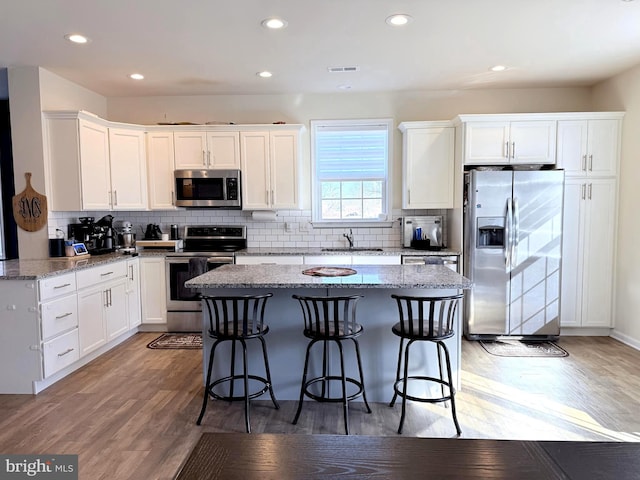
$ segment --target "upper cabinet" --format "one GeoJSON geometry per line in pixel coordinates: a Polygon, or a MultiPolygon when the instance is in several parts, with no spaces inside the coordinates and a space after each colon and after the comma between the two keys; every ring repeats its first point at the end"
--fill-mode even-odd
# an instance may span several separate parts
{"type": "Polygon", "coordinates": [[[171,131],[147,131],[147,159],[148,177],[149,205],[150,209],[169,210],[175,209],[175,196],[174,173],[175,166],[174,145],[174,133],[171,131]]]}
{"type": "Polygon", "coordinates": [[[274,209],[299,209],[299,138],[302,128],[299,124],[285,128],[261,131],[240,131],[243,208],[247,210],[274,209]]]}
{"type": "Polygon", "coordinates": [[[497,165],[520,164],[556,164],[556,120],[542,117],[535,114],[523,114],[521,115],[462,115],[456,118],[462,124],[463,146],[463,164],[468,165],[497,165]]]}
{"type": "Polygon", "coordinates": [[[44,117],[45,146],[47,185],[50,207],[52,211],[109,210],[142,210],[147,208],[147,181],[144,127],[123,125],[112,128],[105,121],[85,112],[45,112],[44,117]]]}
{"type": "Polygon", "coordinates": [[[566,176],[610,177],[617,176],[622,113],[602,113],[585,115],[576,114],[576,119],[558,120],[557,163],[558,167],[565,169],[566,176]]]}
{"type": "Polygon", "coordinates": [[[175,169],[240,169],[239,138],[239,131],[224,131],[220,132],[206,131],[181,131],[174,131],[175,155],[175,169]]]}
{"type": "Polygon", "coordinates": [[[454,150],[455,128],[448,122],[404,122],[399,125],[399,129],[403,132],[403,184],[402,209],[454,208],[454,197],[455,185],[454,150]]]}

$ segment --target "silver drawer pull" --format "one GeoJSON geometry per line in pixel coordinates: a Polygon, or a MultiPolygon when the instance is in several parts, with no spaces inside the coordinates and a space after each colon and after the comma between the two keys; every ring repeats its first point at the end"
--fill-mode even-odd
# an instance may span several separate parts
{"type": "Polygon", "coordinates": [[[67,287],[71,285],[70,283],[64,283],[66,284],[59,285],[52,287],[55,289],[63,288],[67,287]]]}
{"type": "Polygon", "coordinates": [[[57,354],[59,358],[60,357],[64,356],[74,351],[74,348],[70,348],[65,351],[66,352],[59,353],[57,354]]]}
{"type": "Polygon", "coordinates": [[[68,312],[61,315],[55,317],[55,319],[60,319],[73,315],[73,313],[72,312],[68,312]]]}
{"type": "Polygon", "coordinates": [[[106,276],[110,275],[114,273],[113,271],[108,271],[110,272],[102,273],[101,276],[106,276]]]}

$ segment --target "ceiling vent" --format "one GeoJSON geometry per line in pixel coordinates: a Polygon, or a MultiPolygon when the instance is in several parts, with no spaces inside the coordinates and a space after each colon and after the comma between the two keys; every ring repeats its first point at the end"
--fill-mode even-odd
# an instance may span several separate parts
{"type": "Polygon", "coordinates": [[[357,72],[360,70],[359,66],[345,66],[341,67],[328,67],[328,71],[331,73],[340,73],[357,72]]]}

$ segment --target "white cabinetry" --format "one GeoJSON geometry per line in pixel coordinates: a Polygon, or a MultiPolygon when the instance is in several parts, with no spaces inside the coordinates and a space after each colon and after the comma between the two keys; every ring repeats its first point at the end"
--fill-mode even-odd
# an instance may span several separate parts
{"type": "Polygon", "coordinates": [[[303,265],[303,255],[275,255],[253,256],[245,256],[241,255],[235,257],[235,263],[241,265],[303,265]]]}
{"type": "Polygon", "coordinates": [[[403,208],[407,209],[454,208],[454,193],[455,189],[454,180],[454,146],[455,130],[449,122],[402,122],[399,127],[403,134],[403,208]]]}
{"type": "Polygon", "coordinates": [[[235,131],[174,131],[175,153],[175,161],[176,169],[240,169],[239,140],[239,133],[235,131]]]}
{"type": "Polygon", "coordinates": [[[463,147],[463,161],[465,165],[537,164],[554,164],[556,160],[556,133],[557,127],[555,119],[533,114],[524,114],[520,115],[462,115],[457,118],[462,123],[463,147]]]}
{"type": "Polygon", "coordinates": [[[566,176],[617,176],[621,125],[621,115],[617,118],[601,118],[566,120],[559,120],[558,125],[557,167],[565,169],[566,176]]]}
{"type": "Polygon", "coordinates": [[[79,332],[80,356],[85,355],[97,349],[128,330],[128,324],[126,300],[126,262],[122,261],[79,271],[76,274],[78,289],[79,332]]]}
{"type": "Polygon", "coordinates": [[[174,150],[174,135],[172,131],[149,131],[147,134],[147,158],[148,172],[149,206],[151,210],[170,210],[175,209],[174,150]]]}
{"type": "Polygon", "coordinates": [[[251,210],[270,209],[299,209],[299,138],[301,126],[295,128],[264,131],[240,131],[241,168],[243,175],[242,183],[243,209],[251,210]]]}
{"type": "Polygon", "coordinates": [[[160,256],[158,257],[150,257],[140,258],[140,285],[142,309],[142,324],[153,324],[166,325],[167,321],[166,302],[166,284],[165,261],[164,257],[160,256]]]}
{"type": "Polygon", "coordinates": [[[321,265],[398,265],[401,263],[401,259],[400,255],[374,255],[361,254],[357,255],[304,255],[304,264],[321,265]]]}
{"type": "Polygon", "coordinates": [[[563,327],[612,327],[613,267],[614,261],[616,214],[616,179],[593,179],[567,178],[565,186],[561,302],[561,323],[563,327]]]}
{"type": "Polygon", "coordinates": [[[145,144],[143,127],[123,125],[110,127],[108,122],[85,112],[44,112],[44,121],[47,193],[49,197],[49,204],[52,211],[107,210],[135,210],[146,209],[148,204],[145,144]]]}

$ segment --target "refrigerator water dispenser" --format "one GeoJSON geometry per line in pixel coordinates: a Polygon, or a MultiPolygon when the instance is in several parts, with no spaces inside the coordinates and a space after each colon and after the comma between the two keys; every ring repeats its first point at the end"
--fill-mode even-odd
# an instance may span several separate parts
{"type": "Polygon", "coordinates": [[[477,235],[477,248],[504,248],[505,244],[504,227],[504,217],[482,217],[478,219],[477,225],[478,230],[477,235]]]}

